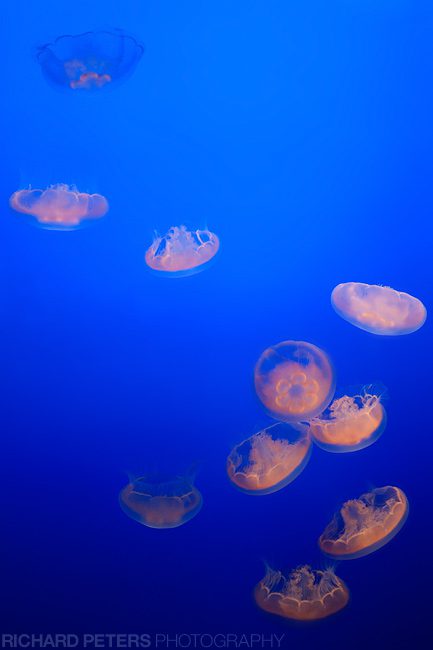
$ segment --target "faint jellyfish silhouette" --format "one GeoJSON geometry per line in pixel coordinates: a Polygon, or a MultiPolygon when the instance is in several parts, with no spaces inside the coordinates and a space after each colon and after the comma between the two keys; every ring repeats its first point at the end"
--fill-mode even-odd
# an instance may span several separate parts
{"type": "Polygon", "coordinates": [[[207,230],[189,230],[185,225],[171,227],[165,236],[156,238],[146,252],[145,261],[152,270],[171,277],[182,277],[194,274],[202,270],[215,256],[219,248],[219,238],[213,233],[207,230]]]}
{"type": "Polygon", "coordinates": [[[338,315],[353,325],[368,332],[379,335],[402,335],[414,332],[424,325],[427,315],[426,308],[420,300],[406,293],[397,291],[389,287],[353,282],[338,284],[332,292],[331,299],[332,306],[338,315]]]}
{"type": "Polygon", "coordinates": [[[297,430],[284,423],[276,423],[258,432],[234,447],[227,459],[227,472],[230,479],[236,487],[249,494],[256,495],[264,495],[278,491],[290,483],[300,474],[307,464],[311,453],[311,442],[306,428],[297,430]]]}
{"type": "Polygon", "coordinates": [[[177,476],[173,478],[168,478],[156,475],[147,475],[133,480],[123,488],[119,496],[120,505],[125,514],[142,524],[152,528],[175,528],[187,522],[197,515],[202,506],[202,495],[193,484],[192,476],[177,476]]]}
{"type": "Polygon", "coordinates": [[[385,410],[381,402],[380,392],[371,386],[367,386],[354,395],[343,395],[333,400],[327,409],[318,416],[309,421],[309,429],[315,443],[327,451],[341,453],[356,451],[369,446],[375,442],[384,431],[387,419],[385,410]]]}
{"type": "Polygon", "coordinates": [[[295,569],[286,577],[280,572],[268,568],[265,576],[256,586],[254,594],[257,605],[265,611],[287,618],[303,621],[309,621],[321,619],[329,616],[344,608],[349,600],[349,591],[345,583],[338,577],[332,569],[320,570],[313,570],[310,566],[306,565],[295,569]]]}
{"type": "Polygon", "coordinates": [[[332,399],[335,389],[335,379],[333,367],[326,353],[317,347],[309,343],[296,341],[285,341],[264,350],[255,367],[254,376],[256,393],[269,414],[275,419],[294,422],[309,420],[323,411],[332,399]]]}
{"type": "Polygon", "coordinates": [[[374,489],[370,492],[363,494],[357,499],[350,500],[344,503],[340,510],[328,525],[319,539],[319,546],[325,554],[336,559],[353,559],[367,555],[382,547],[392,539],[402,527],[408,515],[408,501],[403,491],[397,487],[387,486],[374,489]]]}
{"type": "Polygon", "coordinates": [[[102,88],[109,87],[129,76],[135,68],[144,51],[144,47],[132,37],[119,30],[111,32],[107,31],[88,32],[74,36],[66,35],[58,37],[54,42],[42,46],[37,53],[37,59],[47,80],[58,88],[77,90],[98,90],[102,88]]]}
{"type": "Polygon", "coordinates": [[[75,187],[64,184],[56,184],[44,190],[36,189],[19,190],[11,195],[9,203],[12,208],[21,213],[34,216],[40,226],[51,229],[66,230],[76,229],[82,222],[97,219],[105,215],[109,208],[107,200],[101,194],[89,194],[79,192],[75,187]]]}

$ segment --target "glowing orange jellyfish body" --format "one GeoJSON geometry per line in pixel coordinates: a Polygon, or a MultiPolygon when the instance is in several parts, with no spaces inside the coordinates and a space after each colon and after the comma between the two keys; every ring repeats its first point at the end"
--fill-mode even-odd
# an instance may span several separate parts
{"type": "Polygon", "coordinates": [[[327,407],[333,396],[335,389],[335,383],[334,372],[330,361],[325,352],[310,343],[294,341],[285,341],[264,350],[255,367],[254,376],[256,393],[270,415],[276,419],[295,422],[308,420],[319,414],[327,407]]]}
{"type": "Polygon", "coordinates": [[[268,612],[290,619],[309,621],[320,619],[330,616],[345,607],[349,600],[349,591],[345,583],[331,569],[323,570],[314,570],[307,566],[301,566],[294,570],[286,577],[280,572],[268,568],[266,575],[257,585],[254,593],[256,602],[258,606],[268,612]]]}
{"type": "Polygon", "coordinates": [[[311,442],[306,430],[296,430],[286,424],[278,423],[265,428],[234,447],[227,460],[227,473],[233,484],[246,493],[254,495],[263,495],[278,491],[294,480],[304,469],[309,459],[311,450],[311,442]]]}
{"type": "Polygon", "coordinates": [[[352,282],[337,285],[332,292],[331,301],[335,311],[345,320],[362,330],[379,335],[402,335],[411,333],[419,329],[425,322],[427,315],[426,308],[420,300],[406,293],[397,291],[389,287],[352,282]]]}
{"type": "Polygon", "coordinates": [[[325,529],[319,540],[319,546],[326,555],[338,559],[353,559],[367,555],[382,547],[392,539],[402,527],[408,515],[408,503],[407,498],[401,489],[391,486],[385,486],[364,494],[358,498],[345,502],[339,511],[325,529]]]}
{"type": "Polygon", "coordinates": [[[103,195],[82,193],[75,188],[64,184],[58,184],[50,187],[45,190],[35,189],[21,190],[14,193],[10,198],[10,206],[17,211],[35,217],[39,224],[47,228],[68,230],[78,227],[82,221],[96,219],[105,215],[109,208],[107,201],[103,195]]]}
{"type": "Polygon", "coordinates": [[[142,524],[152,528],[172,528],[180,526],[194,517],[200,510],[202,506],[202,496],[189,477],[178,477],[166,480],[157,476],[144,476],[131,481],[121,492],[119,498],[121,508],[128,516],[142,524]]]}
{"type": "Polygon", "coordinates": [[[350,452],[360,450],[374,443],[383,432],[386,425],[386,412],[381,402],[380,395],[374,394],[370,388],[366,388],[353,396],[344,395],[334,400],[325,412],[309,421],[309,429],[313,439],[319,447],[331,452],[350,452]]]}
{"type": "Polygon", "coordinates": [[[156,238],[145,254],[145,261],[152,270],[174,277],[190,275],[201,271],[204,267],[217,254],[219,247],[219,239],[215,234],[207,230],[188,230],[185,225],[171,227],[165,236],[156,238]]]}

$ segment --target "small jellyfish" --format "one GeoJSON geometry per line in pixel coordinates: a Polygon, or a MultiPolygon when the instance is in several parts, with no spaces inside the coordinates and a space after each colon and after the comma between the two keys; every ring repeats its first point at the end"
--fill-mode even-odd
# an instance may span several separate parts
{"type": "Polygon", "coordinates": [[[331,296],[331,302],[336,313],[353,325],[368,332],[379,335],[402,335],[414,332],[424,325],[427,315],[426,308],[420,300],[406,293],[397,291],[389,287],[353,282],[338,284],[334,289],[331,296]]]}
{"type": "Polygon", "coordinates": [[[193,484],[191,476],[169,478],[153,475],[139,477],[133,480],[122,489],[119,498],[120,505],[125,514],[142,524],[152,528],[175,528],[187,522],[197,515],[202,506],[202,495],[193,484]]]}
{"type": "Polygon", "coordinates": [[[35,217],[39,225],[46,228],[62,230],[71,230],[77,228],[83,221],[97,219],[105,215],[109,208],[107,200],[101,194],[89,194],[79,192],[75,187],[64,184],[56,184],[44,190],[34,189],[20,190],[12,194],[9,201],[11,207],[16,211],[35,217]]]}
{"type": "Polygon", "coordinates": [[[264,350],[255,367],[254,376],[256,393],[267,411],[272,417],[279,420],[296,422],[309,420],[323,411],[331,401],[335,390],[335,380],[333,367],[326,353],[317,347],[309,343],[296,341],[285,341],[264,350]]]}
{"type": "Polygon", "coordinates": [[[309,621],[321,619],[329,616],[344,608],[349,600],[349,591],[345,583],[336,575],[332,569],[320,570],[314,570],[306,564],[295,569],[286,577],[280,572],[268,568],[265,576],[256,586],[254,594],[257,605],[265,611],[290,619],[309,621]]]}
{"type": "Polygon", "coordinates": [[[98,31],[85,33],[73,36],[67,35],[58,37],[54,42],[42,46],[37,53],[37,59],[41,66],[46,79],[55,86],[62,89],[81,90],[98,90],[109,87],[130,75],[136,66],[144,51],[143,47],[132,37],[120,31],[111,32],[107,31],[98,31]]]}
{"type": "Polygon", "coordinates": [[[354,396],[344,395],[335,399],[324,412],[309,422],[309,429],[315,443],[320,447],[331,452],[350,452],[360,450],[374,443],[384,431],[386,424],[386,412],[381,402],[381,396],[371,387],[366,387],[354,396]]]}
{"type": "Polygon", "coordinates": [[[171,277],[180,277],[194,274],[202,270],[218,252],[219,246],[219,239],[215,234],[207,230],[189,230],[185,225],[171,227],[165,236],[156,238],[145,254],[145,261],[152,270],[171,277]]]}
{"type": "Polygon", "coordinates": [[[234,447],[227,460],[227,472],[230,479],[240,490],[253,495],[264,495],[278,491],[294,480],[304,469],[309,459],[311,451],[311,442],[306,429],[297,430],[284,423],[277,423],[258,432],[234,447]]]}
{"type": "Polygon", "coordinates": [[[408,503],[407,498],[401,489],[391,486],[385,486],[364,494],[357,499],[350,500],[344,503],[340,510],[328,525],[319,539],[319,546],[326,555],[338,559],[353,559],[367,555],[382,547],[392,539],[402,527],[408,515],[408,503]]]}

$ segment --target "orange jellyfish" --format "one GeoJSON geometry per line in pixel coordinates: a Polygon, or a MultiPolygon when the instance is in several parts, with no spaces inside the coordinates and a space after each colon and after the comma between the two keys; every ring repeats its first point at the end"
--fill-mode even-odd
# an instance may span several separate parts
{"type": "Polygon", "coordinates": [[[350,452],[360,450],[374,443],[384,431],[386,424],[386,412],[381,402],[381,396],[371,387],[367,387],[353,396],[345,395],[333,400],[326,411],[308,422],[311,435],[318,446],[330,452],[350,452]]]}
{"type": "Polygon", "coordinates": [[[296,422],[309,420],[323,411],[331,401],[335,390],[335,380],[333,367],[326,353],[310,343],[294,341],[285,341],[264,350],[255,367],[254,376],[256,393],[269,414],[275,419],[296,422]]]}
{"type": "Polygon", "coordinates": [[[278,491],[294,480],[304,469],[309,459],[311,451],[311,441],[306,429],[297,430],[284,423],[276,423],[258,432],[234,447],[227,459],[227,472],[230,479],[240,490],[253,495],[264,495],[278,491]]]}
{"type": "Polygon", "coordinates": [[[152,528],[174,528],[180,526],[195,517],[202,507],[202,495],[193,484],[191,477],[178,477],[166,479],[160,476],[148,475],[133,480],[122,489],[119,498],[120,505],[125,514],[142,524],[152,528]]]}
{"type": "Polygon", "coordinates": [[[314,570],[306,564],[295,569],[286,577],[280,572],[268,568],[265,576],[256,586],[254,594],[257,605],[266,611],[290,619],[305,621],[318,620],[329,616],[344,608],[349,600],[349,591],[345,583],[336,575],[332,569],[320,570],[314,570]]]}
{"type": "Polygon", "coordinates": [[[338,284],[332,292],[331,301],[334,309],[342,318],[358,328],[374,334],[383,335],[402,335],[414,332],[424,324],[427,316],[426,308],[420,300],[406,293],[397,291],[389,287],[353,282],[338,284]]]}
{"type": "Polygon", "coordinates": [[[18,212],[33,216],[41,226],[52,229],[67,230],[76,229],[83,221],[97,219],[105,215],[109,208],[107,200],[101,194],[89,194],[79,192],[75,187],[64,184],[56,184],[44,190],[36,189],[19,190],[10,197],[10,206],[18,212]]]}
{"type": "Polygon", "coordinates": [[[336,559],[353,559],[367,555],[382,547],[392,539],[402,527],[408,515],[408,501],[403,491],[397,487],[387,486],[374,489],[370,492],[363,494],[357,499],[350,500],[344,503],[340,510],[328,525],[319,539],[319,546],[325,554],[336,559]]]}
{"type": "Polygon", "coordinates": [[[145,254],[145,261],[152,270],[171,277],[178,277],[191,275],[200,271],[214,258],[219,248],[219,239],[215,234],[207,230],[189,230],[185,225],[171,227],[165,236],[156,238],[145,254]]]}

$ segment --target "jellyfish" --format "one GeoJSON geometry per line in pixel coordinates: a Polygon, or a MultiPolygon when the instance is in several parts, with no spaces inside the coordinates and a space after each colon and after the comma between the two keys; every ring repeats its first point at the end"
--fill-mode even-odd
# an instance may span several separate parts
{"type": "Polygon", "coordinates": [[[377,335],[402,335],[414,332],[424,324],[427,316],[426,308],[420,300],[406,293],[397,291],[389,287],[353,282],[338,284],[332,292],[331,301],[334,309],[342,318],[358,328],[377,335]]]}
{"type": "Polygon", "coordinates": [[[309,343],[296,341],[285,341],[264,350],[255,367],[254,376],[256,393],[267,411],[272,417],[278,420],[296,422],[309,420],[323,411],[331,401],[335,390],[335,380],[333,367],[326,353],[317,347],[309,343]]]}
{"type": "Polygon", "coordinates": [[[153,528],[175,528],[187,522],[197,515],[202,506],[202,495],[193,484],[193,479],[189,476],[177,476],[173,478],[168,478],[156,475],[146,475],[133,480],[122,489],[119,498],[120,505],[123,511],[131,518],[146,526],[153,528]]]}
{"type": "Polygon", "coordinates": [[[381,401],[381,396],[373,387],[368,386],[352,396],[344,395],[333,400],[327,409],[309,422],[309,429],[315,443],[320,447],[331,452],[350,452],[359,450],[369,446],[375,442],[384,431],[386,424],[386,412],[381,401]]]}
{"type": "Polygon", "coordinates": [[[105,215],[109,208],[107,200],[101,194],[89,194],[79,192],[75,187],[64,184],[57,184],[49,187],[45,190],[36,189],[18,190],[10,198],[10,205],[14,210],[34,217],[41,226],[46,228],[64,230],[76,229],[82,222],[97,219],[105,215]]]}
{"type": "Polygon", "coordinates": [[[319,546],[326,555],[338,559],[353,559],[370,554],[388,543],[398,532],[402,527],[408,515],[408,499],[401,489],[391,486],[385,486],[361,495],[358,499],[350,500],[344,503],[340,510],[328,525],[319,539],[319,546]]]}
{"type": "Polygon", "coordinates": [[[320,570],[315,570],[306,564],[295,569],[286,577],[279,571],[268,568],[265,576],[256,586],[254,594],[257,605],[265,611],[290,619],[309,621],[321,619],[329,616],[344,608],[349,600],[349,591],[345,583],[338,577],[332,569],[320,570]]]}
{"type": "Polygon", "coordinates": [[[311,451],[311,441],[306,429],[297,430],[284,423],[276,423],[258,432],[234,447],[227,459],[227,473],[232,483],[245,493],[255,495],[264,495],[278,491],[293,481],[304,469],[309,459],[311,451]]]}
{"type": "Polygon", "coordinates": [[[95,31],[72,36],[68,35],[60,36],[54,42],[42,46],[37,53],[37,59],[47,80],[55,86],[61,89],[92,91],[109,87],[130,75],[135,68],[144,51],[144,47],[132,37],[120,31],[95,31]]]}
{"type": "Polygon", "coordinates": [[[207,230],[189,230],[185,225],[171,227],[165,236],[156,238],[145,254],[145,261],[152,270],[171,277],[180,277],[194,274],[202,270],[216,254],[219,248],[219,239],[215,234],[207,230]]]}

